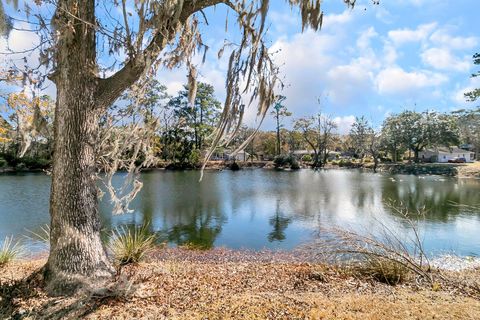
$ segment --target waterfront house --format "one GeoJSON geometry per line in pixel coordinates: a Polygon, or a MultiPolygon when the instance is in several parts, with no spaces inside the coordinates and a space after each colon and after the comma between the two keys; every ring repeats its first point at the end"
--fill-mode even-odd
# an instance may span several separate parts
{"type": "Polygon", "coordinates": [[[419,159],[424,162],[431,162],[446,163],[450,160],[458,159],[460,158],[464,158],[466,162],[473,162],[475,158],[475,154],[474,152],[459,148],[455,146],[450,147],[445,147],[427,148],[419,153],[419,159]]]}

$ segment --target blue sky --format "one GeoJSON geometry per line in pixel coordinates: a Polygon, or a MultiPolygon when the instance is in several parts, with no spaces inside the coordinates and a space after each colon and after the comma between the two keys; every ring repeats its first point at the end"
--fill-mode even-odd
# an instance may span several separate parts
{"type": "MultiPolygon", "coordinates": [[[[472,62],[472,55],[480,50],[480,23],[476,15],[480,9],[480,1],[474,0],[449,1],[445,0],[382,0],[378,6],[371,5],[370,1],[358,1],[354,10],[347,9],[341,0],[325,0],[322,7],[326,15],[322,30],[318,32],[311,31],[301,32],[299,16],[282,1],[272,1],[269,18],[270,27],[268,35],[273,51],[281,50],[274,58],[280,64],[286,87],[283,93],[287,98],[285,104],[293,113],[293,118],[309,115],[319,111],[318,97],[322,97],[322,110],[337,119],[341,131],[345,133],[355,116],[364,115],[376,125],[380,125],[386,115],[408,109],[421,110],[432,109],[446,112],[460,108],[470,108],[475,105],[464,100],[463,93],[471,88],[480,86],[478,79],[469,79],[470,74],[476,70],[472,62]]],[[[202,70],[204,79],[214,84],[221,96],[226,63],[210,60],[202,70]]],[[[214,47],[225,38],[223,13],[218,10],[214,16],[220,16],[219,21],[214,20],[206,30],[206,42],[214,47]]],[[[273,121],[267,119],[263,127],[270,130],[273,126],[273,121]]],[[[246,121],[253,124],[255,114],[252,109],[246,121]]],[[[172,75],[166,75],[165,79],[172,79],[171,86],[179,79],[172,75]]]]}
{"type": "MultiPolygon", "coordinates": [[[[480,10],[480,0],[381,0],[378,6],[372,5],[370,0],[358,0],[354,10],[347,9],[342,0],[324,0],[322,9],[325,13],[322,31],[315,32],[308,30],[301,32],[299,15],[288,6],[285,1],[272,0],[268,22],[268,42],[276,53],[274,59],[281,67],[282,76],[286,86],[282,94],[287,96],[286,105],[295,118],[310,115],[320,110],[317,100],[321,96],[322,110],[337,119],[340,133],[346,132],[356,116],[364,115],[376,125],[380,125],[385,116],[407,109],[449,111],[460,108],[472,108],[475,104],[464,102],[463,93],[474,87],[480,87],[480,80],[468,78],[476,70],[472,63],[472,55],[480,50],[480,22],[476,16],[480,10]]],[[[216,53],[226,39],[239,38],[232,24],[234,19],[231,11],[229,33],[224,33],[226,7],[207,10],[210,26],[203,26],[204,33],[203,38],[210,48],[206,64],[199,66],[201,79],[214,85],[220,99],[224,97],[224,79],[227,67],[226,58],[218,60],[216,53]]],[[[173,70],[160,70],[158,78],[167,85],[171,94],[175,94],[187,80],[185,70],[181,68],[173,70]]],[[[14,31],[8,42],[13,49],[21,50],[29,47],[38,40],[30,33],[14,31]]],[[[256,110],[253,108],[247,112],[246,122],[252,126],[255,122],[256,110]]],[[[273,119],[267,119],[262,129],[273,129],[273,119]]],[[[6,46],[5,40],[0,40],[1,52],[6,46]]],[[[47,93],[54,95],[53,85],[47,89],[47,93]]],[[[32,63],[37,57],[33,54],[29,59],[32,63]]],[[[290,126],[288,119],[285,126],[290,126]]]]}

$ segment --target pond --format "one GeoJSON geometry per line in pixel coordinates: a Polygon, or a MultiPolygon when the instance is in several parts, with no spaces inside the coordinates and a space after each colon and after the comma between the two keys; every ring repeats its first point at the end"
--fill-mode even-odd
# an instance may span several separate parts
{"type": "MultiPolygon", "coordinates": [[[[131,206],[135,212],[112,217],[109,199],[103,199],[100,206],[103,226],[106,231],[121,225],[139,225],[147,223],[149,228],[158,235],[159,239],[174,244],[191,244],[206,248],[217,246],[254,249],[290,249],[317,237],[321,229],[337,226],[362,232],[372,232],[382,224],[390,227],[403,236],[411,235],[411,229],[403,217],[392,208],[392,203],[406,207],[413,213],[425,206],[425,214],[419,217],[418,224],[426,249],[432,254],[451,252],[461,255],[480,256],[480,210],[473,207],[480,204],[480,180],[425,176],[390,175],[367,173],[354,170],[329,170],[321,171],[301,170],[292,172],[255,169],[236,171],[207,171],[202,182],[198,183],[199,171],[172,172],[159,170],[143,173],[141,177],[144,187],[131,206]]],[[[50,177],[40,174],[0,175],[0,240],[9,235],[20,236],[35,232],[49,222],[48,209],[50,186],[50,177]]],[[[31,242],[31,250],[38,250],[31,242]]],[[[123,174],[118,174],[115,179],[121,179],[123,174]]]]}

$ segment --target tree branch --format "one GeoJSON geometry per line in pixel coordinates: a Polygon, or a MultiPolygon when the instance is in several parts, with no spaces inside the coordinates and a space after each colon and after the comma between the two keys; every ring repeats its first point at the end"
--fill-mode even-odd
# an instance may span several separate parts
{"type": "Polygon", "coordinates": [[[208,7],[223,3],[232,8],[236,9],[234,5],[228,0],[192,0],[185,1],[179,14],[177,13],[178,19],[173,19],[166,24],[164,30],[156,30],[152,39],[146,48],[141,52],[139,52],[125,63],[123,67],[110,77],[105,79],[98,79],[99,85],[98,97],[99,103],[99,108],[104,109],[111,105],[123,92],[139,79],[143,72],[147,70],[158,57],[169,42],[173,40],[177,34],[179,25],[184,25],[191,15],[208,7]]]}

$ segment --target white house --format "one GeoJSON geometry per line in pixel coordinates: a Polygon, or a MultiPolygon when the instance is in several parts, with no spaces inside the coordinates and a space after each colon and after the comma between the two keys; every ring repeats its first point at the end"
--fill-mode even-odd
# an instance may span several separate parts
{"type": "Polygon", "coordinates": [[[243,150],[241,151],[239,151],[236,155],[232,156],[231,154],[228,155],[228,159],[231,160],[243,161],[247,161],[250,157],[250,154],[247,152],[243,150]]]}
{"type": "MultiPolygon", "coordinates": [[[[314,155],[314,151],[312,150],[295,150],[291,153],[298,159],[300,160],[306,155],[310,155],[313,159],[314,155]]],[[[328,151],[328,160],[333,160],[337,159],[340,155],[342,153],[335,151],[328,151]]]]}
{"type": "Polygon", "coordinates": [[[475,154],[474,152],[458,148],[459,147],[453,146],[455,147],[446,147],[428,148],[420,152],[419,153],[419,160],[426,162],[434,162],[445,163],[456,158],[464,158],[468,162],[473,162],[475,158],[475,154]]]}
{"type": "Polygon", "coordinates": [[[211,158],[211,160],[220,160],[222,161],[229,160],[246,161],[250,159],[250,154],[247,152],[243,150],[238,152],[235,156],[231,155],[232,151],[228,149],[229,150],[216,150],[213,154],[211,158]]]}

